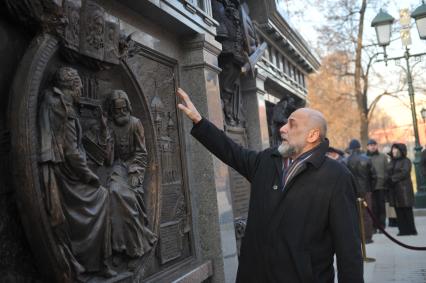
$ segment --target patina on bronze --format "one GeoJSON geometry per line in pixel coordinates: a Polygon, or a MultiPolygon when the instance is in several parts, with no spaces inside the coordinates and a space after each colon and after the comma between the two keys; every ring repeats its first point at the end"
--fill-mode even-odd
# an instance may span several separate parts
{"type": "Polygon", "coordinates": [[[68,67],[61,67],[56,74],[56,81],[53,86],[44,92],[39,114],[40,142],[40,162],[45,190],[46,207],[51,217],[51,221],[57,235],[59,246],[72,266],[73,270],[77,277],[83,272],[99,272],[102,276],[111,277],[117,274],[108,268],[106,261],[111,255],[109,216],[109,198],[108,191],[100,185],[99,178],[88,166],[85,151],[82,145],[83,134],[77,111],[78,101],[81,95],[82,82],[76,70],[68,67]]]}
{"type": "Polygon", "coordinates": [[[260,59],[266,45],[258,46],[258,42],[253,24],[249,16],[248,7],[246,3],[240,4],[240,0],[212,0],[212,6],[213,16],[220,24],[217,30],[217,34],[216,39],[222,43],[222,51],[219,57],[219,67],[223,70],[220,74],[220,90],[226,125],[232,126],[245,127],[245,122],[243,104],[241,93],[241,84],[240,79],[242,75],[249,72],[254,73],[253,69],[256,61],[260,59]],[[255,53],[258,55],[250,58],[250,56],[255,53]],[[261,52],[257,52],[259,48],[261,52]]]}
{"type": "MultiPolygon", "coordinates": [[[[126,93],[122,90],[113,90],[107,98],[109,114],[109,126],[112,133],[114,144],[113,146],[114,150],[110,152],[111,156],[112,164],[111,172],[108,179],[108,187],[110,192],[111,202],[112,246],[113,251],[121,253],[132,259],[142,256],[151,250],[157,240],[157,236],[151,232],[146,225],[148,221],[146,207],[144,201],[144,191],[143,184],[147,162],[147,153],[145,142],[144,129],[140,120],[130,114],[132,110],[130,101],[126,93]]],[[[134,269],[134,266],[130,265],[130,269],[134,269]]]]}
{"type": "Polygon", "coordinates": [[[179,137],[181,129],[176,110],[175,91],[178,62],[132,40],[132,36],[120,31],[120,20],[107,12],[103,3],[87,0],[5,0],[3,6],[14,20],[13,24],[29,28],[33,31],[14,78],[9,97],[10,156],[13,186],[23,227],[34,257],[34,264],[46,282],[141,282],[149,278],[166,276],[170,269],[189,264],[193,255],[193,238],[188,186],[186,180],[184,147],[179,137]]]}
{"type": "Polygon", "coordinates": [[[151,118],[149,106],[126,63],[128,40],[119,35],[118,21],[109,15],[98,5],[90,1],[65,1],[63,6],[48,5],[40,0],[32,6],[26,1],[8,2],[11,13],[18,11],[27,11],[33,21],[40,23],[43,30],[28,48],[16,75],[12,89],[10,120],[12,130],[11,139],[13,145],[11,149],[12,165],[17,174],[14,181],[23,224],[41,272],[47,280],[58,282],[93,281],[109,281],[138,280],[160,269],[155,253],[159,225],[160,179],[156,149],[154,127],[151,118]],[[126,104],[119,106],[123,101],[109,94],[120,93],[126,104]],[[123,122],[116,114],[125,114],[127,120],[123,122]],[[123,89],[113,91],[112,84],[123,89]],[[138,102],[136,108],[131,104],[131,100],[138,102]],[[43,8],[34,13],[33,7],[43,8]],[[129,114],[137,112],[138,118],[129,114]],[[145,128],[148,134],[147,143],[145,128]]]}

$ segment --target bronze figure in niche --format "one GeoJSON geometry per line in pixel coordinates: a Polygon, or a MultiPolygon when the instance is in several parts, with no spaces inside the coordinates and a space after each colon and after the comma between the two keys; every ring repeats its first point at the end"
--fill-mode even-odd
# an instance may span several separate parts
{"type": "Polygon", "coordinates": [[[83,132],[79,119],[77,106],[81,93],[82,85],[81,80],[76,70],[68,67],[62,67],[57,71],[55,86],[45,91],[40,108],[39,121],[41,144],[40,160],[45,191],[46,206],[51,219],[51,223],[54,228],[59,240],[59,246],[78,277],[82,272],[99,272],[108,277],[114,276],[115,272],[109,269],[105,262],[111,255],[111,244],[109,220],[109,195],[107,189],[101,186],[98,176],[88,167],[86,153],[82,145],[83,132]]]}
{"type": "MultiPolygon", "coordinates": [[[[111,153],[112,166],[108,184],[110,190],[111,206],[112,244],[113,251],[132,259],[140,257],[151,250],[157,240],[156,235],[147,228],[148,219],[146,209],[144,202],[144,191],[143,184],[147,162],[147,153],[145,142],[144,129],[140,120],[131,115],[132,109],[131,104],[127,95],[123,90],[113,90],[109,95],[107,102],[109,114],[109,126],[112,133],[114,144],[114,149],[111,153]]],[[[135,267],[130,263],[130,270],[135,267]]],[[[118,259],[115,256],[114,261],[118,259]]]]}
{"type": "Polygon", "coordinates": [[[258,42],[253,24],[249,16],[248,7],[246,3],[242,3],[238,0],[212,0],[212,6],[213,16],[219,23],[216,39],[222,43],[222,51],[218,59],[219,67],[223,70],[220,74],[220,87],[221,97],[226,124],[230,126],[234,126],[245,127],[245,120],[242,107],[243,103],[241,94],[240,83],[240,78],[242,74],[246,74],[250,71],[254,74],[254,67],[256,63],[262,56],[263,52],[266,48],[266,42],[258,47],[258,42]]]}
{"type": "Polygon", "coordinates": [[[268,124],[270,136],[270,140],[271,146],[277,146],[282,143],[281,136],[279,130],[283,125],[287,123],[287,119],[293,111],[300,107],[294,98],[289,96],[290,97],[285,97],[280,100],[272,109],[272,115],[270,114],[268,118],[268,124]]]}

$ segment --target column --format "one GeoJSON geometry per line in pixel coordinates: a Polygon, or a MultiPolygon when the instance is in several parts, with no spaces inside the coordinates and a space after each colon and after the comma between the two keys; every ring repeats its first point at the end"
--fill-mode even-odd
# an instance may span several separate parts
{"type": "MultiPolygon", "coordinates": [[[[183,128],[188,168],[188,180],[190,191],[194,232],[195,236],[195,246],[197,258],[203,261],[212,260],[214,273],[212,282],[235,282],[236,273],[238,264],[231,198],[229,183],[229,174],[228,167],[211,154],[189,134],[192,127],[192,122],[184,116],[181,121],[183,128]]],[[[184,45],[184,58],[180,74],[181,87],[186,90],[202,115],[207,118],[220,128],[223,128],[223,117],[220,96],[218,75],[220,71],[218,67],[217,58],[221,50],[221,45],[215,41],[213,37],[205,34],[198,34],[186,41],[184,45]]]]}
{"type": "Polygon", "coordinates": [[[264,96],[265,92],[264,85],[266,77],[257,73],[255,78],[251,77],[247,77],[242,80],[242,89],[243,99],[246,116],[246,127],[247,131],[249,148],[260,151],[269,147],[270,145],[266,109],[265,100],[264,96]]]}

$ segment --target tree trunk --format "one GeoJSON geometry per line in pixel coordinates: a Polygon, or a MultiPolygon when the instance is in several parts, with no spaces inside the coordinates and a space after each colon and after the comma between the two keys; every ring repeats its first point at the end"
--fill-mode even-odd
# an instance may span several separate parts
{"type": "Polygon", "coordinates": [[[361,112],[360,119],[360,137],[361,145],[363,149],[367,149],[366,148],[368,140],[368,118],[365,112],[361,112]]]}
{"type": "Polygon", "coordinates": [[[362,0],[361,8],[359,12],[360,16],[358,30],[356,46],[355,67],[354,85],[355,89],[354,89],[356,97],[360,119],[360,137],[363,147],[365,148],[368,138],[368,121],[366,113],[368,113],[367,98],[364,94],[362,88],[361,84],[362,78],[362,66],[361,62],[362,54],[363,34],[364,22],[365,11],[366,11],[367,0],[362,0]]]}

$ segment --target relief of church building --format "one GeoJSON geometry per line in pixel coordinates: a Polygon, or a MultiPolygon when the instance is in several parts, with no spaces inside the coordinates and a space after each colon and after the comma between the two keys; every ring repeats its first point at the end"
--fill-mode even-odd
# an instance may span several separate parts
{"type": "Polygon", "coordinates": [[[262,14],[253,5],[264,5],[267,1],[171,0],[118,1],[110,0],[4,0],[0,2],[0,48],[0,149],[0,281],[15,282],[201,282],[234,282],[237,270],[239,238],[244,232],[249,196],[247,181],[210,154],[189,135],[192,125],[177,109],[176,88],[181,87],[188,92],[205,117],[224,129],[228,135],[239,143],[254,149],[261,149],[274,144],[274,124],[306,101],[305,76],[319,67],[318,62],[303,40],[277,12],[262,14]]]}

